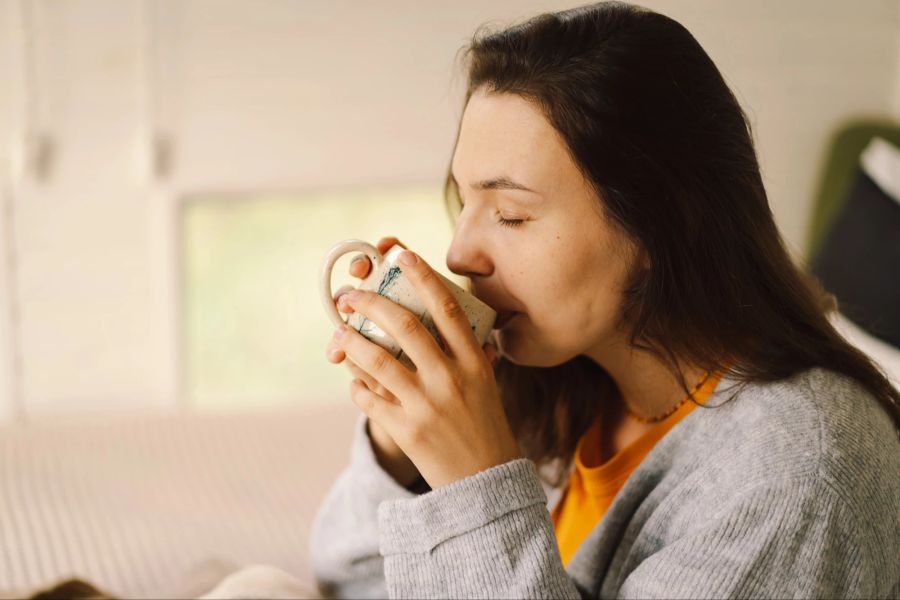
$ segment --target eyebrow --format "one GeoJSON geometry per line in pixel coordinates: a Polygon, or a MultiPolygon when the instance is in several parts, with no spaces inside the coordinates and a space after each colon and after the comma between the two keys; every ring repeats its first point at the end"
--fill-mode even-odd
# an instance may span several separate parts
{"type": "MultiPolygon", "coordinates": [[[[540,195],[539,193],[513,180],[506,176],[500,176],[475,182],[471,187],[478,190],[515,190],[526,191],[535,194],[540,195]]],[[[458,181],[455,176],[451,171],[450,175],[454,183],[459,186],[458,181]]]]}

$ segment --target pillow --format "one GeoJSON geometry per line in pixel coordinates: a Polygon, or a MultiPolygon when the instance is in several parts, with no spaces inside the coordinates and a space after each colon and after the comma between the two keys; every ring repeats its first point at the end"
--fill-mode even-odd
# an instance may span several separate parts
{"type": "Polygon", "coordinates": [[[860,164],[846,201],[836,216],[819,249],[811,261],[810,270],[837,299],[841,313],[870,334],[900,349],[900,149],[876,136],[861,155],[860,164]]]}
{"type": "Polygon", "coordinates": [[[900,350],[889,344],[870,335],[857,326],[838,311],[832,311],[828,316],[833,326],[849,343],[865,353],[879,366],[894,386],[900,389],[900,350]]]}

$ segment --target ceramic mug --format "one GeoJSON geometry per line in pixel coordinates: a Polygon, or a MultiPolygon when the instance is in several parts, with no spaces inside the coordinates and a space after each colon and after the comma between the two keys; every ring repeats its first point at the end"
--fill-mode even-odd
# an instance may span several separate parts
{"type": "MultiPolygon", "coordinates": [[[[402,273],[402,265],[397,261],[398,255],[406,249],[397,243],[383,254],[374,246],[362,240],[350,239],[341,242],[332,247],[326,255],[321,268],[320,287],[321,300],[328,316],[336,327],[345,323],[373,342],[390,352],[392,356],[412,370],[416,368],[397,342],[375,323],[356,311],[350,314],[346,322],[341,316],[334,301],[331,286],[331,276],[334,265],[341,256],[351,252],[363,252],[371,262],[370,272],[360,283],[359,288],[375,292],[403,306],[417,316],[436,340],[442,349],[446,349],[444,342],[425,306],[419,298],[413,286],[402,273]]],[[[480,347],[487,343],[498,313],[488,305],[439,273],[438,274],[453,294],[468,318],[474,335],[480,347]]]]}

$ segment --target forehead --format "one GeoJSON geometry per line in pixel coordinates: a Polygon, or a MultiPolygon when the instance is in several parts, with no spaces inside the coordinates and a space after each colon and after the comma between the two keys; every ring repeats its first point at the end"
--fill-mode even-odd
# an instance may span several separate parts
{"type": "Polygon", "coordinates": [[[477,92],[470,98],[463,115],[458,142],[453,156],[452,173],[461,184],[504,174],[527,185],[540,186],[556,179],[580,175],[570,157],[562,138],[535,104],[515,94],[477,92]]]}

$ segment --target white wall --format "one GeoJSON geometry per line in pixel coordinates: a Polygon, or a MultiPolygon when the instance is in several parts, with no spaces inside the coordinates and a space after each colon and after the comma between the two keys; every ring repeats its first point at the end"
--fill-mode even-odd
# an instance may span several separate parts
{"type": "MultiPolygon", "coordinates": [[[[501,26],[537,12],[574,6],[573,2],[455,0],[358,2],[325,0],[252,2],[248,0],[142,2],[138,0],[70,0],[66,2],[0,0],[0,175],[8,188],[12,219],[0,232],[15,231],[0,267],[0,419],[19,413],[29,417],[51,412],[180,406],[176,221],[180,199],[195,191],[285,189],[440,180],[448,161],[460,107],[461,79],[451,73],[454,55],[479,24],[489,21],[501,26]],[[12,158],[27,127],[46,135],[50,158],[45,176],[15,177],[12,158]],[[171,170],[161,178],[152,177],[151,139],[163,140],[171,170]],[[19,102],[23,90],[30,94],[30,103],[19,102]]],[[[802,246],[813,189],[828,136],[840,121],[856,114],[900,116],[900,9],[897,1],[734,2],[673,0],[644,3],[681,21],[710,53],[750,114],[773,209],[787,241],[796,250],[802,246]]]]}
{"type": "Polygon", "coordinates": [[[693,33],[716,62],[750,117],[764,178],[775,217],[788,244],[799,259],[804,243],[814,189],[829,139],[835,128],[848,117],[897,115],[894,94],[900,72],[896,42],[900,33],[900,3],[894,0],[854,2],[777,2],[769,0],[755,3],[725,2],[654,3],[659,9],[681,21],[693,33]]]}

